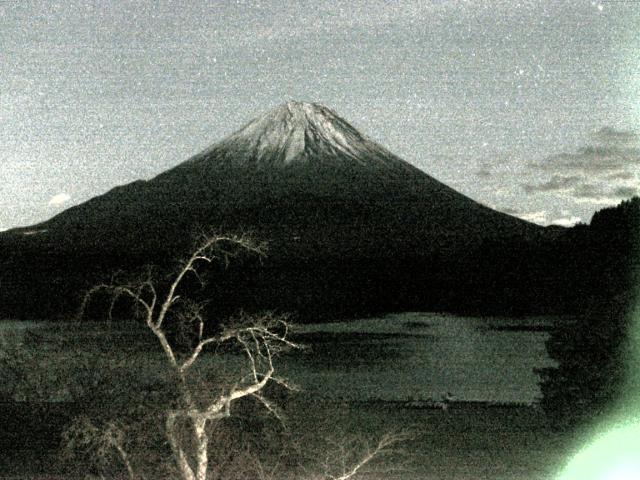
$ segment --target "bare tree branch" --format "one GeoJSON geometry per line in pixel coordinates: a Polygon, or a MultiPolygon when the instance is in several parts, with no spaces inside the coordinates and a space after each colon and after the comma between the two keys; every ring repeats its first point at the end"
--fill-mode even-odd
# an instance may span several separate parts
{"type": "Polygon", "coordinates": [[[136,474],[130,459],[130,456],[125,447],[125,433],[123,425],[119,422],[109,421],[101,425],[97,425],[92,420],[85,416],[80,416],[64,431],[63,438],[67,452],[76,447],[78,447],[87,454],[96,456],[97,463],[106,463],[111,453],[115,452],[125,468],[126,469],[129,480],[135,480],[144,478],[136,474]]]}
{"type": "Polygon", "coordinates": [[[176,463],[183,480],[195,480],[195,475],[192,468],[189,464],[187,456],[180,444],[178,437],[176,424],[179,416],[178,416],[177,412],[169,412],[165,424],[167,437],[176,463]]]}
{"type": "Polygon", "coordinates": [[[227,263],[230,256],[234,256],[233,252],[223,247],[225,243],[231,244],[238,249],[254,253],[260,255],[264,255],[264,245],[258,244],[248,237],[240,236],[224,236],[212,235],[214,236],[204,237],[202,241],[186,261],[182,265],[170,286],[168,293],[157,317],[155,327],[160,328],[165,319],[167,312],[174,300],[177,289],[186,275],[191,272],[203,283],[196,270],[197,264],[201,262],[210,263],[222,257],[227,263]]]}
{"type": "Polygon", "coordinates": [[[179,370],[182,372],[184,372],[192,366],[197,359],[200,354],[205,346],[212,343],[219,343],[219,338],[211,337],[206,339],[199,342],[193,350],[188,358],[180,365],[179,370]]]}
{"type": "MultiPolygon", "coordinates": [[[[336,475],[328,474],[326,480],[347,480],[355,478],[362,469],[373,460],[384,453],[388,453],[392,447],[413,437],[406,433],[387,433],[381,437],[376,446],[372,448],[368,448],[361,458],[353,464],[349,466],[346,465],[346,461],[343,465],[341,474],[336,475]]],[[[343,451],[342,458],[347,457],[343,451]]]]}

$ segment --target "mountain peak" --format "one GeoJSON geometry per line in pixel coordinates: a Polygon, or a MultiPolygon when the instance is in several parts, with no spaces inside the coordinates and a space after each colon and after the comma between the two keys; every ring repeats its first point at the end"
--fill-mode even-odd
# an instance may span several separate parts
{"type": "Polygon", "coordinates": [[[234,133],[194,157],[187,163],[204,164],[208,165],[221,164],[262,168],[285,168],[292,165],[345,167],[357,165],[371,169],[404,170],[410,168],[408,164],[366,137],[331,109],[321,104],[290,100],[259,116],[234,133]]]}
{"type": "Polygon", "coordinates": [[[119,187],[63,212],[48,221],[21,231],[29,238],[59,241],[71,245],[77,241],[98,247],[101,243],[126,246],[163,245],[164,240],[180,242],[185,230],[197,225],[215,225],[224,228],[263,228],[266,238],[276,237],[285,240],[291,232],[306,231],[310,250],[316,240],[329,231],[339,246],[351,234],[355,243],[345,242],[346,248],[359,249],[362,244],[375,244],[375,238],[405,238],[422,243],[425,237],[441,245],[448,244],[453,236],[484,238],[486,232],[520,232],[529,228],[525,222],[488,209],[441,183],[364,136],[330,109],[320,104],[289,101],[259,116],[239,130],[201,153],[147,181],[136,182],[119,187]],[[151,224],[148,242],[140,237],[139,224],[151,224]],[[27,234],[36,230],[47,234],[34,236],[27,234]],[[436,238],[440,231],[447,235],[436,238]]]}
{"type": "Polygon", "coordinates": [[[311,112],[315,110],[323,109],[328,110],[328,108],[322,104],[310,102],[306,102],[294,100],[289,100],[271,111],[275,111],[283,109],[287,109],[290,113],[297,112],[311,112]]]}
{"type": "Polygon", "coordinates": [[[317,103],[304,102],[293,100],[289,100],[258,117],[252,121],[237,133],[238,133],[248,126],[254,123],[262,120],[272,122],[280,122],[284,121],[299,124],[304,127],[308,126],[308,122],[318,121],[322,119],[332,118],[339,119],[338,115],[333,111],[324,105],[317,103]]]}
{"type": "Polygon", "coordinates": [[[266,158],[272,164],[288,165],[297,161],[302,161],[318,154],[346,154],[350,156],[357,156],[357,145],[365,140],[363,136],[354,128],[330,109],[320,104],[295,101],[289,101],[258,117],[221,142],[227,147],[235,145],[249,150],[257,162],[262,163],[266,158]]]}

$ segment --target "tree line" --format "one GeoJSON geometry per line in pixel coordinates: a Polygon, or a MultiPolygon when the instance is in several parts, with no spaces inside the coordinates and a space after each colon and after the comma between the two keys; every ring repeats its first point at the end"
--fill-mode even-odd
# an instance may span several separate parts
{"type": "MultiPolygon", "coordinates": [[[[539,370],[543,397],[541,403],[553,426],[560,428],[579,427],[610,414],[626,396],[630,374],[638,374],[630,370],[633,324],[637,307],[640,276],[640,198],[635,197],[617,206],[601,210],[595,214],[589,227],[592,236],[589,242],[590,249],[585,251],[600,278],[595,278],[592,293],[584,296],[580,315],[559,321],[547,342],[547,350],[551,358],[558,363],[558,367],[539,370]]],[[[586,226],[578,226],[575,230],[585,230],[586,226]]]]}

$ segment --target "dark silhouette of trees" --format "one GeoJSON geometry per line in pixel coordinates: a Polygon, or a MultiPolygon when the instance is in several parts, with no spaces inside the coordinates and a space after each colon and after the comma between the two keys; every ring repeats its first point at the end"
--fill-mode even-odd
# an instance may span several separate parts
{"type": "Polygon", "coordinates": [[[569,427],[578,426],[610,412],[616,401],[624,395],[625,375],[629,335],[639,279],[640,241],[640,198],[636,197],[615,207],[604,209],[595,214],[589,228],[588,249],[582,250],[584,273],[592,283],[582,294],[582,312],[571,320],[559,320],[547,343],[548,354],[558,363],[557,368],[542,369],[538,372],[541,379],[542,405],[552,424],[557,427],[569,427]]]}

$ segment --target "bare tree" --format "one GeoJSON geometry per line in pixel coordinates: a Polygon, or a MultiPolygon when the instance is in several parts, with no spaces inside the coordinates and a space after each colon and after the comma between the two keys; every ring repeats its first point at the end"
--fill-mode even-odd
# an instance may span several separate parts
{"type": "MultiPolygon", "coordinates": [[[[362,477],[366,469],[375,460],[387,455],[397,455],[401,452],[396,450],[398,445],[411,439],[415,435],[405,432],[399,433],[387,433],[381,436],[377,441],[372,443],[357,436],[348,440],[343,438],[338,442],[332,440],[333,448],[328,448],[321,469],[323,473],[316,477],[320,480],[350,480],[362,477]]],[[[396,472],[401,469],[397,461],[390,470],[396,472]]]]}
{"type": "MultiPolygon", "coordinates": [[[[207,235],[202,237],[190,256],[182,261],[166,285],[160,286],[151,269],[146,269],[144,274],[133,281],[125,282],[112,281],[94,286],[86,293],[79,315],[83,315],[91,299],[100,292],[105,292],[111,296],[109,315],[120,298],[128,299],[134,310],[158,341],[167,366],[177,380],[179,399],[174,405],[168,404],[164,416],[164,429],[179,476],[184,480],[206,480],[209,472],[209,434],[212,423],[230,416],[234,404],[242,398],[251,397],[257,400],[275,415],[279,415],[277,408],[262,392],[271,381],[289,388],[285,381],[275,375],[274,356],[284,349],[298,347],[288,338],[289,326],[286,317],[268,313],[260,315],[240,314],[227,326],[216,329],[206,323],[203,302],[194,301],[182,288],[190,275],[204,285],[203,267],[214,262],[228,263],[231,258],[247,252],[264,256],[265,247],[246,236],[207,235]],[[191,375],[206,348],[216,349],[228,344],[235,345],[243,352],[246,364],[245,372],[228,389],[212,388],[210,392],[202,392],[203,383],[193,380],[197,375],[191,375]]],[[[132,479],[136,477],[124,449],[121,434],[109,423],[109,433],[99,432],[91,422],[84,422],[84,434],[93,432],[92,442],[113,447],[117,450],[132,479]]]]}
{"type": "Polygon", "coordinates": [[[94,463],[100,465],[109,464],[114,456],[119,460],[126,469],[129,480],[134,480],[138,477],[131,463],[130,455],[127,450],[125,428],[121,421],[114,420],[108,421],[103,424],[99,425],[87,416],[82,415],[74,420],[64,433],[68,453],[77,450],[88,452],[94,456],[94,463]]]}
{"type": "MultiPolygon", "coordinates": [[[[265,246],[246,236],[218,235],[203,235],[190,254],[164,279],[152,268],[147,268],[134,280],[123,281],[116,275],[109,282],[94,286],[85,294],[78,318],[84,318],[91,300],[105,293],[109,319],[116,309],[125,303],[141,321],[160,347],[162,361],[175,387],[173,394],[151,399],[152,407],[141,407],[156,412],[149,416],[166,440],[171,458],[170,476],[188,480],[209,480],[225,477],[225,464],[229,459],[221,458],[220,451],[230,444],[220,434],[221,421],[230,417],[241,399],[254,399],[276,418],[282,418],[278,407],[266,394],[270,384],[289,389],[294,387],[275,374],[274,357],[282,351],[300,347],[290,339],[290,326],[286,316],[267,313],[254,316],[241,311],[225,325],[211,325],[206,320],[206,303],[195,299],[193,284],[205,286],[206,266],[218,262],[227,265],[232,258],[247,253],[260,256],[265,255],[265,246]],[[231,362],[229,357],[235,355],[237,367],[226,379],[221,373],[231,362]],[[220,442],[214,452],[209,450],[214,442],[213,435],[220,442]]],[[[129,448],[143,447],[152,440],[130,440],[129,436],[145,437],[140,429],[132,428],[126,417],[97,420],[85,416],[77,419],[65,432],[67,447],[93,455],[94,464],[102,468],[108,461],[125,471],[129,480],[144,479],[143,460],[130,453],[129,448]]],[[[353,446],[344,452],[339,466],[328,463],[319,467],[325,472],[309,477],[330,480],[356,479],[373,459],[389,451],[393,445],[406,438],[402,435],[384,435],[377,444],[353,446]]],[[[265,461],[245,447],[240,447],[234,464],[229,467],[233,478],[273,479],[281,473],[286,448],[265,461]]]]}

